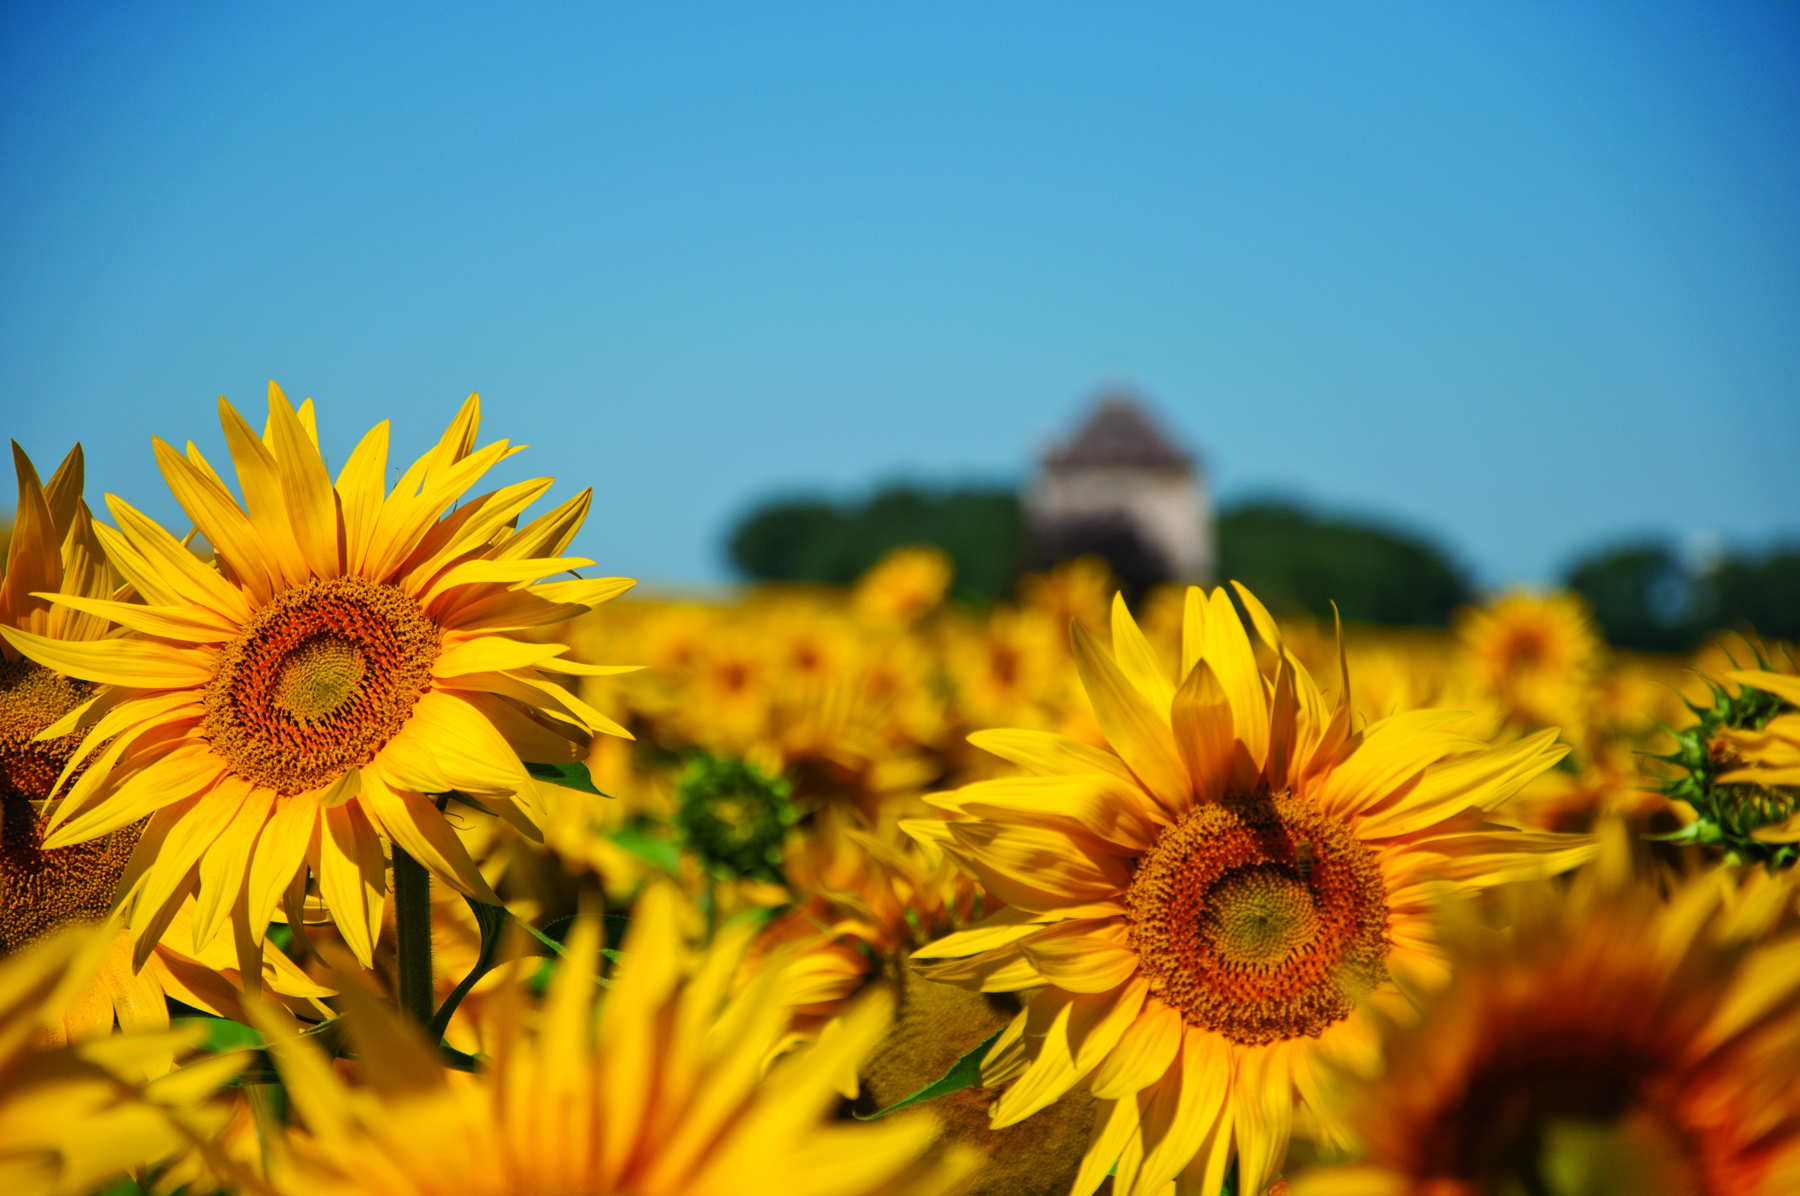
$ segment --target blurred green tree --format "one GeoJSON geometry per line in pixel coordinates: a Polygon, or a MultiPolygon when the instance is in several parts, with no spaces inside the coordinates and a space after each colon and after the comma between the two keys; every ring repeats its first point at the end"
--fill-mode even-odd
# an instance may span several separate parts
{"type": "Polygon", "coordinates": [[[1667,543],[1652,540],[1633,542],[1593,552],[1579,559],[1566,573],[1566,585],[1587,599],[1607,640],[1617,647],[1648,651],[1686,651],[1718,631],[1740,630],[1775,639],[1800,640],[1800,549],[1779,547],[1761,555],[1729,555],[1701,570],[1689,570],[1667,543]]]}
{"type": "Polygon", "coordinates": [[[956,571],[951,593],[964,601],[984,605],[1012,596],[1025,532],[1018,501],[1011,490],[969,487],[938,492],[900,483],[882,490],[864,503],[835,504],[810,498],[771,502],[750,511],[729,535],[728,550],[732,564],[746,577],[759,580],[849,584],[893,548],[913,544],[933,544],[952,558],[956,571]]]}
{"type": "Polygon", "coordinates": [[[1329,621],[1334,599],[1345,621],[1395,625],[1443,626],[1456,608],[1471,599],[1468,577],[1444,551],[1419,537],[1369,521],[1323,517],[1291,503],[1265,500],[1239,504],[1222,512],[1217,524],[1220,578],[1241,581],[1275,613],[1309,613],[1329,621]]]}

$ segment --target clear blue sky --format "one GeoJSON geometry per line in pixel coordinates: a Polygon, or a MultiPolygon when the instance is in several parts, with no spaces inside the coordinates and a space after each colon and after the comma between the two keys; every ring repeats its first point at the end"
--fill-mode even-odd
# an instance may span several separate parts
{"type": "Polygon", "coordinates": [[[673,582],[722,578],[722,533],[749,500],[788,489],[854,493],[892,477],[1015,479],[1105,381],[1134,381],[1207,462],[1225,498],[1275,490],[1396,518],[1441,536],[1489,583],[1548,580],[1573,552],[1627,532],[1712,533],[1752,548],[1800,531],[1800,9],[1789,3],[1170,4],[1166,5],[288,5],[7,4],[0,22],[0,420],[47,468],[75,437],[89,449],[91,483],[176,521],[150,457],[151,433],[223,452],[212,404],[222,392],[260,415],[267,378],[317,402],[335,462],[378,417],[394,418],[399,448],[422,449],[471,389],[483,393],[490,432],[534,445],[507,469],[596,487],[596,513],[577,546],[606,570],[673,582]]]}

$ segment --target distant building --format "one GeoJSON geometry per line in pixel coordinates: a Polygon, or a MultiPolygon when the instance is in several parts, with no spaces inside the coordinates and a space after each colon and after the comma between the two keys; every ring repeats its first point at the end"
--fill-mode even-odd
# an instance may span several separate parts
{"type": "Polygon", "coordinates": [[[1046,455],[1040,472],[1026,490],[1024,505],[1028,533],[1027,568],[1040,569],[1059,561],[1089,554],[1105,555],[1122,584],[1134,592],[1168,581],[1210,581],[1215,564],[1212,503],[1203,475],[1192,457],[1173,446],[1131,394],[1119,390],[1105,395],[1076,435],[1046,455]]]}

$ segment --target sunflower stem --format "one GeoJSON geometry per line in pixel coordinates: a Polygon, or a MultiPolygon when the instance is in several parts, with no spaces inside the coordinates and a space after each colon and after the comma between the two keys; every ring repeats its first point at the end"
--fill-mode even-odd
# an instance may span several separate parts
{"type": "Polygon", "coordinates": [[[433,1019],[435,1000],[431,954],[430,876],[426,868],[396,844],[393,850],[399,1004],[401,1011],[423,1027],[429,1027],[433,1019]]]}

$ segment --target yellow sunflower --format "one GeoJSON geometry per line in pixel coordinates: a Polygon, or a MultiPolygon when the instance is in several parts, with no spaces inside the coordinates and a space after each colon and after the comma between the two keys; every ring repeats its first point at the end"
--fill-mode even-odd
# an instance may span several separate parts
{"type": "Polygon", "coordinates": [[[261,437],[221,398],[220,417],[245,501],[241,507],[198,449],[153,445],[166,482],[216,555],[210,564],[126,502],[107,496],[117,528],[96,527],[109,558],[147,605],[54,593],[49,602],[135,631],[129,638],[88,643],[0,627],[15,649],[48,668],[108,689],[50,731],[86,730],[62,777],[45,847],[52,849],[102,836],[149,817],[123,884],[137,963],[141,964],[190,893],[197,898],[191,946],[203,951],[232,916],[246,980],[261,974],[254,960],[276,904],[301,905],[310,870],[347,943],[367,966],[386,893],[384,836],[461,893],[497,900],[429,795],[455,791],[529,827],[551,796],[522,762],[569,761],[591,732],[625,733],[557,680],[620,670],[562,660],[566,647],[529,638],[629,588],[625,578],[533,583],[591,562],[561,556],[590,505],[587,491],[516,531],[518,514],[550,486],[549,478],[523,482],[453,505],[487,469],[517,451],[506,440],[475,449],[480,403],[472,396],[436,446],[386,490],[388,424],[377,425],[353,452],[333,485],[319,451],[310,400],[298,413],[271,383],[269,424],[261,437]]]}
{"type": "Polygon", "coordinates": [[[766,1068],[786,1035],[789,1017],[779,968],[762,971],[736,998],[727,996],[751,929],[743,924],[722,934],[703,958],[690,955],[679,927],[682,913],[672,887],[658,883],[640,897],[612,985],[596,1009],[599,935],[593,919],[580,920],[541,1011],[527,1019],[517,985],[508,988],[490,1027],[492,1070],[479,1075],[445,1072],[415,1030],[385,1006],[360,992],[349,992],[349,1022],[368,1087],[348,1091],[323,1057],[270,1016],[262,1019],[303,1129],[274,1154],[270,1177],[280,1191],[313,1196],[493,1196],[569,1192],[626,1196],[854,1196],[941,1191],[944,1169],[925,1175],[918,1161],[936,1132],[930,1114],[861,1125],[828,1122],[838,1099],[832,1077],[868,1055],[888,1024],[892,1001],[881,994],[863,1003],[818,1045],[766,1068]]]}
{"type": "Polygon", "coordinates": [[[1507,708],[1511,718],[1534,727],[1572,719],[1582,714],[1585,687],[1603,649],[1584,601],[1570,593],[1537,594],[1521,590],[1506,594],[1485,607],[1464,612],[1458,629],[1469,651],[1476,679],[1507,708]]]}
{"type": "Polygon", "coordinates": [[[1800,939],[1793,873],[1719,871],[1692,878],[1665,899],[1656,883],[1632,879],[1625,836],[1615,833],[1602,859],[1569,886],[1521,885],[1499,904],[1510,932],[1498,935],[1464,909],[1445,934],[1455,959],[1455,976],[1417,1024],[1385,1026],[1387,1073],[1334,1090],[1356,1131],[1364,1161],[1301,1174],[1292,1183],[1296,1196],[1477,1196],[1514,1192],[1648,1196],[1768,1196],[1794,1192],[1800,1177],[1800,1094],[1792,1071],[1800,1052],[1800,939]]]}
{"type": "Polygon", "coordinates": [[[1179,676],[1169,673],[1120,601],[1114,601],[1110,655],[1077,623],[1072,628],[1075,663],[1109,745],[1105,750],[1039,731],[982,731],[972,741],[1037,775],[981,782],[932,798],[948,819],[904,824],[916,837],[940,846],[1010,908],[917,952],[932,977],[986,990],[1025,993],[1025,1008],[984,1059],[983,1084],[1009,1084],[993,1110],[996,1128],[1021,1121],[1085,1080],[1101,1103],[1075,1194],[1087,1196],[1111,1170],[1120,1196],[1152,1193],[1175,1179],[1178,1193],[1215,1194],[1235,1154],[1244,1192],[1263,1193],[1280,1169],[1299,1101],[1329,1139],[1342,1131],[1315,1099],[1324,1060],[1368,1058],[1377,1043],[1369,1010],[1405,1001],[1396,982],[1438,983],[1444,964],[1430,927],[1431,885],[1466,891],[1578,862],[1592,847],[1586,840],[1494,826],[1483,817],[1563,754],[1546,731],[1497,749],[1451,731],[1457,713],[1410,711],[1359,729],[1352,724],[1345,681],[1332,705],[1282,644],[1275,622],[1248,591],[1238,588],[1276,667],[1268,679],[1225,590],[1187,592],[1179,676]]]}

